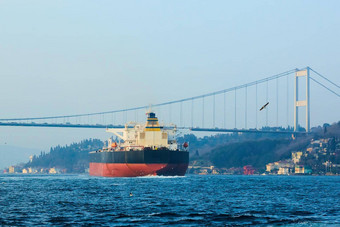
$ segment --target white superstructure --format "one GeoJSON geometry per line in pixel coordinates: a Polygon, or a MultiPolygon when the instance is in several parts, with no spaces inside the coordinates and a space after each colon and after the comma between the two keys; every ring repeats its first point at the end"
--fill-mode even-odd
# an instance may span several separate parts
{"type": "Polygon", "coordinates": [[[175,125],[165,129],[164,127],[159,125],[157,118],[153,112],[149,112],[146,124],[143,125],[132,122],[126,124],[124,128],[115,129],[115,128],[108,129],[105,131],[112,133],[116,136],[124,142],[114,142],[109,138],[107,149],[130,151],[128,150],[141,150],[145,148],[150,148],[155,150],[160,149],[178,150],[176,138],[176,133],[177,129],[175,125]]]}

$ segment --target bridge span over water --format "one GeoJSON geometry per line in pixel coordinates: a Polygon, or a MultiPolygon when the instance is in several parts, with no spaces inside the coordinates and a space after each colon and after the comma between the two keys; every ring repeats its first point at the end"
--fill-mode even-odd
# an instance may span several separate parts
{"type": "MultiPolygon", "coordinates": [[[[331,81],[321,74],[309,67],[299,69],[293,69],[245,84],[197,96],[152,105],[152,110],[156,112],[165,125],[172,123],[176,124],[178,129],[205,132],[228,132],[251,133],[278,133],[301,134],[310,132],[310,97],[311,89],[310,82],[321,87],[331,93],[335,99],[339,100],[340,94],[340,86],[331,81]],[[299,113],[302,108],[305,114],[299,113]]],[[[151,106],[144,105],[138,107],[100,112],[68,115],[35,117],[5,118],[0,119],[0,126],[33,127],[90,128],[120,128],[124,127],[125,123],[132,121],[137,122],[145,120],[145,113],[151,106]]]]}

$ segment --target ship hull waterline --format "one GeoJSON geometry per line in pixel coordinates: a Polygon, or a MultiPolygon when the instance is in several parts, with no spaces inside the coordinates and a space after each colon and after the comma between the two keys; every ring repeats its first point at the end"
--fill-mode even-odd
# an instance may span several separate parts
{"type": "Polygon", "coordinates": [[[92,176],[113,177],[128,177],[151,176],[184,176],[189,165],[185,164],[146,164],[140,163],[142,164],[134,164],[120,163],[122,164],[114,163],[90,163],[90,170],[89,174],[92,176]]]}
{"type": "Polygon", "coordinates": [[[184,176],[187,170],[189,161],[189,156],[188,152],[178,151],[173,151],[167,150],[163,151],[149,150],[144,151],[132,151],[110,152],[102,152],[90,153],[90,164],[89,173],[91,176],[114,177],[127,177],[150,176],[184,176]]]}

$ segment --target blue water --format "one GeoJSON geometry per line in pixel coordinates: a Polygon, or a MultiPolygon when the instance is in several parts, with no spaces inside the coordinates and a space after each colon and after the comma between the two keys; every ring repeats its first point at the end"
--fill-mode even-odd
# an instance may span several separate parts
{"type": "Polygon", "coordinates": [[[340,177],[325,176],[321,177],[309,176],[208,176],[189,175],[184,177],[151,177],[129,178],[99,178],[82,175],[0,175],[0,225],[16,226],[51,225],[135,226],[158,226],[163,225],[196,226],[255,225],[299,225],[304,226],[317,225],[340,225],[340,177]]]}

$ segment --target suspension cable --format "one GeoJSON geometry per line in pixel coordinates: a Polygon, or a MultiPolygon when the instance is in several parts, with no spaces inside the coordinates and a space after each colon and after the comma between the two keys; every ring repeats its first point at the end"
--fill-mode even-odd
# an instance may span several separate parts
{"type": "Polygon", "coordinates": [[[321,86],[325,88],[331,92],[339,97],[340,97],[340,95],[335,92],[321,83],[314,79],[315,78],[310,77],[311,81],[312,80],[321,86]]]}
{"type": "MultiPolygon", "coordinates": [[[[152,106],[156,107],[173,104],[176,103],[183,102],[191,100],[199,99],[224,93],[255,85],[267,82],[296,72],[297,69],[293,69],[288,71],[271,76],[266,78],[245,84],[226,89],[206,94],[192,97],[179,100],[172,101],[161,103],[152,106]]],[[[0,121],[26,120],[37,120],[50,119],[65,118],[69,118],[85,116],[89,116],[105,114],[122,112],[126,112],[135,110],[146,109],[149,107],[147,106],[139,106],[139,107],[123,109],[115,110],[111,111],[99,112],[84,114],[76,114],[72,115],[56,116],[41,117],[19,118],[12,118],[0,119],[0,121]]],[[[301,70],[305,69],[304,67],[303,69],[299,69],[301,70]]]]}
{"type": "Polygon", "coordinates": [[[311,68],[309,68],[309,69],[318,75],[332,84],[337,87],[340,88],[340,86],[331,81],[325,77],[323,76],[322,75],[311,68]]]}

